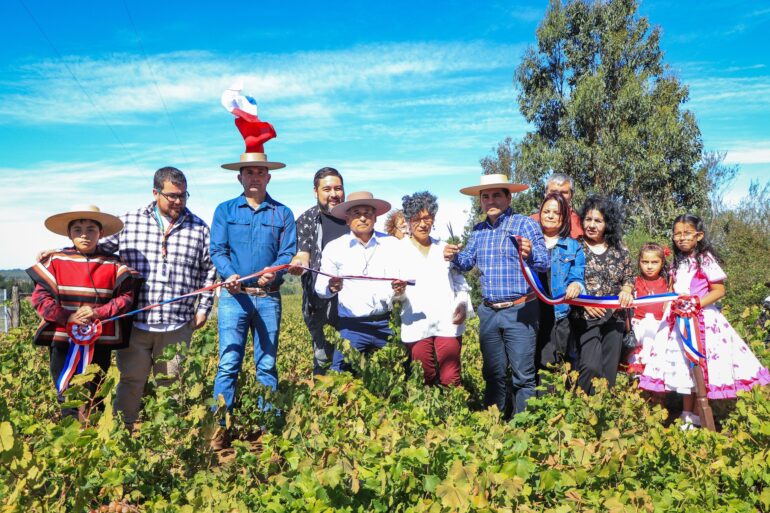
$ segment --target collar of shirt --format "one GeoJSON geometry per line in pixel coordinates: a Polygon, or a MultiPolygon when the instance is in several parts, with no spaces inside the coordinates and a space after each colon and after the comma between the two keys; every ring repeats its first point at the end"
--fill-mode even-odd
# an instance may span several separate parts
{"type": "Polygon", "coordinates": [[[499,226],[508,218],[512,216],[513,212],[512,207],[508,207],[505,211],[503,211],[499,217],[498,217],[494,223],[490,223],[489,216],[485,220],[486,224],[491,228],[495,228],[499,226]]]}
{"type": "MultiPolygon", "coordinates": [[[[155,211],[157,204],[156,202],[151,202],[142,212],[146,217],[151,218],[153,222],[157,224],[155,213],[155,211]]],[[[190,212],[186,206],[179,217],[173,222],[173,226],[177,227],[182,225],[188,216],[190,212]]]]}
{"type": "MultiPolygon", "coordinates": [[[[260,204],[258,208],[254,209],[257,212],[262,210],[271,209],[275,209],[275,202],[267,192],[264,199],[260,204]]],[[[243,192],[237,199],[237,204],[235,205],[239,208],[253,208],[248,202],[243,192]]]]}
{"type": "Polygon", "coordinates": [[[377,231],[374,231],[369,241],[365,244],[360,241],[350,230],[347,235],[349,238],[348,243],[351,248],[356,246],[357,244],[360,245],[366,249],[374,245],[378,245],[380,244],[379,237],[382,237],[381,233],[378,238],[377,231]]]}

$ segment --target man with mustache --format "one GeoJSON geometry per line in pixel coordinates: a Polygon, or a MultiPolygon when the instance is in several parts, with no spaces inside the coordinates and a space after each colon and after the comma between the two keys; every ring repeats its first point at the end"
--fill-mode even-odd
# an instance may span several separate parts
{"type": "MultiPolygon", "coordinates": [[[[328,243],[348,233],[348,227],[344,220],[331,216],[331,209],[345,201],[343,178],[335,168],[323,167],[314,174],[313,191],[318,203],[306,211],[297,218],[297,254],[292,260],[291,264],[320,270],[322,252],[328,243]]],[[[319,375],[324,374],[331,363],[335,347],[325,339],[323,328],[328,324],[336,328],[337,312],[337,297],[321,298],[314,290],[316,275],[295,266],[289,271],[295,275],[302,275],[303,301],[303,316],[312,339],[313,349],[314,374],[319,375]]]]}

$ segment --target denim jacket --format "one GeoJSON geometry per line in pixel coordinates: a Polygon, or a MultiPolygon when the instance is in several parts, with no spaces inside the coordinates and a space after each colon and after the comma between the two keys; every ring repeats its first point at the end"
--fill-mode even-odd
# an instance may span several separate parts
{"type": "MultiPolygon", "coordinates": [[[[551,293],[553,298],[565,294],[567,286],[571,283],[576,282],[580,284],[582,294],[586,293],[584,278],[585,258],[583,250],[579,242],[571,238],[560,238],[557,243],[551,251],[551,293]]],[[[569,304],[560,304],[554,306],[555,319],[561,319],[568,315],[570,308],[569,304]]]]}

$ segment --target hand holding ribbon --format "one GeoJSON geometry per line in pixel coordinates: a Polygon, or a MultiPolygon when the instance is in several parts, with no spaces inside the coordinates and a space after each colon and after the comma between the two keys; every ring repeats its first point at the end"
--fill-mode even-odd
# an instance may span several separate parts
{"type": "MultiPolygon", "coordinates": [[[[525,279],[537,296],[540,301],[550,305],[556,305],[565,303],[576,306],[597,308],[601,309],[608,308],[613,309],[624,308],[630,305],[623,304],[618,296],[594,296],[581,294],[576,297],[568,299],[565,294],[553,298],[546,294],[545,289],[537,276],[529,267],[525,262],[521,251],[518,251],[519,257],[519,264],[525,279]]],[[[641,297],[633,300],[634,305],[648,305],[671,301],[677,298],[679,294],[673,293],[666,293],[641,297]]],[[[517,250],[520,246],[519,236],[511,236],[511,240],[517,250]]]]}

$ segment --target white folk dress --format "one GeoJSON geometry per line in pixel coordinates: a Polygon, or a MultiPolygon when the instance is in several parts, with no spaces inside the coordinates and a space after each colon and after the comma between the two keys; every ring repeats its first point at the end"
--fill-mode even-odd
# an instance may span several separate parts
{"type": "MultiPolygon", "coordinates": [[[[770,372],[758,362],[756,357],[718,309],[713,304],[703,308],[699,321],[706,359],[703,369],[709,399],[735,398],[738,391],[750,389],[754,386],[770,384],[770,372]]],[[[640,388],[657,392],[673,391],[683,394],[691,394],[695,388],[689,362],[684,355],[681,337],[676,330],[672,330],[663,343],[657,337],[650,348],[650,358],[640,379],[640,388]]],[[[712,255],[705,255],[699,267],[693,257],[681,263],[675,271],[674,290],[677,294],[704,297],[708,292],[710,283],[722,283],[727,277],[712,255]]]]}

